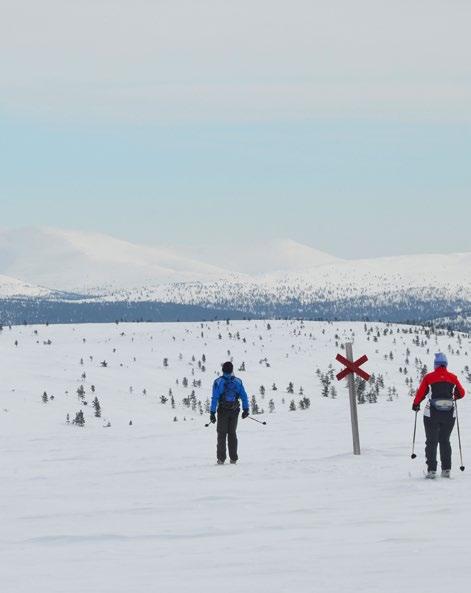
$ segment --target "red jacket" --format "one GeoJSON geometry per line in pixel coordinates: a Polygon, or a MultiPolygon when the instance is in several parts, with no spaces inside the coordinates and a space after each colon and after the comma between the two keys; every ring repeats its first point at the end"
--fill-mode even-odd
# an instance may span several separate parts
{"type": "Polygon", "coordinates": [[[456,375],[452,374],[444,367],[440,367],[425,376],[418,390],[413,403],[417,405],[422,402],[430,391],[432,399],[460,399],[464,397],[466,392],[456,375]]]}

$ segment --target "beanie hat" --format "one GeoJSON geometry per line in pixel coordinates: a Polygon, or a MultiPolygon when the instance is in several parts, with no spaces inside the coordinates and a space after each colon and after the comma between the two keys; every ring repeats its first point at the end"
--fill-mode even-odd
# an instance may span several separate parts
{"type": "Polygon", "coordinates": [[[232,362],[228,361],[229,362],[225,362],[222,366],[222,370],[224,374],[232,374],[233,372],[233,366],[232,362]]]}
{"type": "Polygon", "coordinates": [[[434,367],[436,369],[440,367],[447,367],[448,365],[448,361],[446,355],[440,352],[435,354],[434,367]]]}

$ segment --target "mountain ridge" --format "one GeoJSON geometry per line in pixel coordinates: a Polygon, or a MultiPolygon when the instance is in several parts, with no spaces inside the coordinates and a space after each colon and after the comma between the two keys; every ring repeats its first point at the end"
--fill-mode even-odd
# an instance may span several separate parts
{"type": "Polygon", "coordinates": [[[126,241],[98,233],[88,233],[43,227],[23,229],[12,231],[0,231],[0,273],[57,290],[80,293],[101,294],[120,288],[150,283],[166,283],[180,281],[190,281],[226,278],[230,275],[227,271],[212,265],[185,258],[170,249],[136,245],[126,241]]]}
{"type": "MultiPolygon", "coordinates": [[[[155,307],[146,307],[144,303],[198,308],[220,315],[283,316],[305,316],[309,318],[372,318],[410,320],[438,317],[447,318],[468,307],[471,300],[471,253],[405,255],[355,260],[343,260],[292,241],[283,240],[288,254],[283,264],[292,268],[263,274],[244,274],[231,271],[184,256],[169,248],[156,248],[137,245],[98,233],[86,233],[56,229],[24,229],[17,231],[0,231],[0,284],[0,299],[30,298],[69,301],[74,303],[73,316],[81,302],[86,306],[123,303],[123,308],[115,308],[117,316],[127,318],[133,310],[143,312],[138,315],[156,317],[155,307]],[[295,257],[296,252],[301,254],[299,263],[295,257]],[[316,264],[304,267],[306,261],[316,264]]],[[[270,253],[265,261],[273,261],[270,253]]]]}
{"type": "Polygon", "coordinates": [[[0,274],[0,298],[49,298],[54,296],[55,292],[43,287],[27,283],[26,283],[21,280],[0,274]]]}

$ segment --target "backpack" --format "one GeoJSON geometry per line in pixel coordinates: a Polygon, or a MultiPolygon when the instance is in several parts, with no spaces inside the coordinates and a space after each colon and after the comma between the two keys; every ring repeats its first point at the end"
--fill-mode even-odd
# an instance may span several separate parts
{"type": "Polygon", "coordinates": [[[237,384],[233,377],[229,378],[230,379],[223,378],[224,384],[224,388],[223,392],[220,397],[219,402],[219,407],[229,411],[235,411],[240,409],[239,400],[239,393],[237,388],[237,384]]]}

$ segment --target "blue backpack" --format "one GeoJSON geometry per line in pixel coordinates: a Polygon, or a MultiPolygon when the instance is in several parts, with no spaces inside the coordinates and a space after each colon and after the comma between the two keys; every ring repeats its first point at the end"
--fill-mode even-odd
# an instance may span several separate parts
{"type": "Polygon", "coordinates": [[[224,382],[224,390],[220,397],[219,402],[219,406],[226,410],[232,410],[234,411],[240,409],[239,400],[239,394],[236,383],[233,376],[229,379],[223,378],[224,382]]]}

